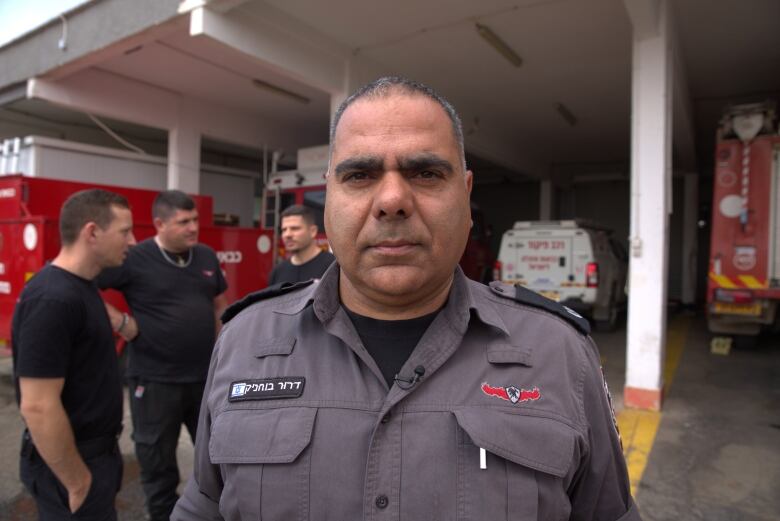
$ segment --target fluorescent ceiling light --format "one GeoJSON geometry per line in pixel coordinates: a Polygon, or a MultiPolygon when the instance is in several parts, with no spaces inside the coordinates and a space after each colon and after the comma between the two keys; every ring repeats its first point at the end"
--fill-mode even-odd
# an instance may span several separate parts
{"type": "Polygon", "coordinates": [[[304,104],[308,104],[311,100],[307,97],[270,83],[254,78],[256,79],[252,79],[252,83],[257,87],[289,98],[304,104]]]}
{"type": "Polygon", "coordinates": [[[475,24],[477,31],[481,37],[514,66],[519,68],[522,64],[522,58],[507,44],[488,27],[479,23],[475,24]]]}

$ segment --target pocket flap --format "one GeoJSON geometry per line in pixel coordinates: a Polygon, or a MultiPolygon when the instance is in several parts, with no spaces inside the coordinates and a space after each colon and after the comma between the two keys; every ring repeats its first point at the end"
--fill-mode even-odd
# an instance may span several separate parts
{"type": "Polygon", "coordinates": [[[288,337],[286,338],[273,338],[261,340],[258,342],[253,351],[254,356],[259,358],[262,357],[274,355],[290,355],[296,342],[296,337],[288,337]]]}
{"type": "Polygon", "coordinates": [[[532,348],[521,346],[515,346],[507,344],[494,344],[487,347],[487,358],[490,363],[499,364],[519,364],[532,367],[532,348]]]}
{"type": "Polygon", "coordinates": [[[454,411],[458,424],[469,436],[475,445],[520,465],[560,477],[565,477],[572,463],[576,433],[573,429],[558,421],[534,416],[510,414],[488,409],[462,409],[454,411]]]}
{"type": "Polygon", "coordinates": [[[234,409],[225,411],[217,416],[211,428],[211,435],[209,443],[209,452],[213,464],[229,463],[289,463],[295,460],[310,442],[317,410],[316,408],[295,407],[278,409],[234,409]]]}

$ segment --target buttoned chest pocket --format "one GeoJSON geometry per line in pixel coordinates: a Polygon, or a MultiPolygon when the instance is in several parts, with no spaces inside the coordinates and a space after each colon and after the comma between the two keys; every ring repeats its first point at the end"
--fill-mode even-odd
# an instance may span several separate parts
{"type": "Polygon", "coordinates": [[[304,520],[309,518],[309,481],[311,456],[309,448],[317,410],[313,408],[292,407],[277,409],[238,409],[226,411],[217,416],[213,424],[209,446],[211,462],[220,466],[224,483],[220,504],[220,512],[225,519],[278,520],[304,520]]]}
{"type": "Polygon", "coordinates": [[[458,432],[458,520],[508,520],[519,521],[543,519],[548,520],[565,520],[569,518],[570,508],[563,481],[572,463],[576,433],[569,427],[554,420],[476,408],[456,411],[455,415],[460,428],[458,432]]]}

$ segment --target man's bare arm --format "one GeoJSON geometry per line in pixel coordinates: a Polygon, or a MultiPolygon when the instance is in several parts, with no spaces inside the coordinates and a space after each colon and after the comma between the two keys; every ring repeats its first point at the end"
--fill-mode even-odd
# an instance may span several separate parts
{"type": "Polygon", "coordinates": [[[220,318],[223,313],[227,307],[228,304],[227,299],[224,293],[223,293],[214,298],[214,306],[215,322],[216,326],[215,331],[218,336],[221,329],[222,325],[220,318]]]}
{"type": "Polygon", "coordinates": [[[77,449],[71,424],[62,404],[60,396],[65,382],[64,378],[36,378],[20,377],[19,382],[21,398],[20,410],[38,453],[68,491],[70,511],[75,512],[82,505],[91,486],[92,476],[77,449]]]}
{"type": "Polygon", "coordinates": [[[125,339],[127,341],[133,340],[138,334],[138,327],[135,318],[130,315],[127,315],[127,320],[125,321],[123,312],[107,302],[104,302],[111,323],[112,329],[125,339]]]}

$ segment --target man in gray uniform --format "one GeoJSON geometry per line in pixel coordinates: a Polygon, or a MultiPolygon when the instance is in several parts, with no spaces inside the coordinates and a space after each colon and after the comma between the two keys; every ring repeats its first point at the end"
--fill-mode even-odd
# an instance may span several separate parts
{"type": "Polygon", "coordinates": [[[384,78],[366,86],[347,99],[336,114],[331,132],[331,160],[327,180],[326,231],[337,259],[320,281],[281,286],[253,294],[228,309],[212,360],[200,418],[193,476],[173,513],[173,520],[212,519],[315,520],[519,519],[640,520],[630,494],[625,465],[600,369],[597,349],[588,335],[588,323],[565,308],[525,290],[495,283],[488,287],[468,280],[457,266],[471,226],[469,207],[472,173],[466,170],[460,122],[453,108],[428,87],[400,78],[384,78]]]}

